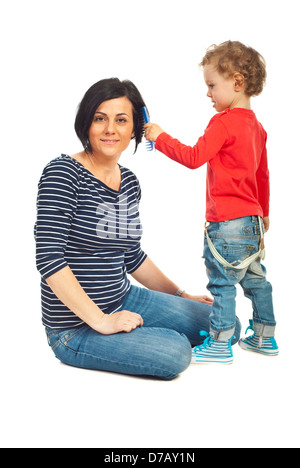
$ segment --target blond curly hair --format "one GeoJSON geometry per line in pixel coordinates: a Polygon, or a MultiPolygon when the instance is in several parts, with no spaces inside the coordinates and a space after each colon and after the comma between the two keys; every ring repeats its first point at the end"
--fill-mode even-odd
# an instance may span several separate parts
{"type": "Polygon", "coordinates": [[[208,48],[200,64],[202,67],[209,64],[215,64],[218,72],[225,77],[228,78],[232,77],[235,73],[241,73],[244,77],[245,86],[244,90],[246,95],[251,96],[257,96],[262,92],[266,79],[266,63],[264,59],[257,51],[250,47],[246,46],[240,42],[236,41],[227,41],[218,45],[213,45],[208,48]]]}

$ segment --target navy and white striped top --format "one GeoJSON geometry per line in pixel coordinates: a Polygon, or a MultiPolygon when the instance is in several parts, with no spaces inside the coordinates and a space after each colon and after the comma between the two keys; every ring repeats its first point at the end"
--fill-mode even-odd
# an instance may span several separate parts
{"type": "Polygon", "coordinates": [[[42,299],[42,323],[49,328],[64,329],[80,326],[83,322],[57,298],[45,281],[51,275],[68,265],[87,294],[104,313],[112,313],[118,309],[131,286],[126,273],[132,273],[144,262],[146,255],[142,250],[140,244],[142,233],[138,207],[141,196],[140,186],[136,176],[128,169],[119,165],[122,177],[120,191],[116,191],[108,187],[71,156],[61,155],[46,166],[39,181],[37,203],[37,220],[35,224],[36,254],[37,267],[42,277],[41,283],[42,299]]]}

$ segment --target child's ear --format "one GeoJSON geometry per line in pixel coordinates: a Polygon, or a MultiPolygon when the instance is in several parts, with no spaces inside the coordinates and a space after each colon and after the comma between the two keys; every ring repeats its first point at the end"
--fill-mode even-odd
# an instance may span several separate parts
{"type": "Polygon", "coordinates": [[[244,76],[240,73],[235,73],[233,76],[234,81],[234,85],[235,91],[240,91],[244,88],[245,82],[244,76]]]}

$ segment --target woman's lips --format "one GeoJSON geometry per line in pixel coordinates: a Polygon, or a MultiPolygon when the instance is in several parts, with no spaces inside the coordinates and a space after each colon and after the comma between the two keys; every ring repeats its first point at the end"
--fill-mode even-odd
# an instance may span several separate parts
{"type": "Polygon", "coordinates": [[[104,139],[106,140],[102,139],[101,138],[101,142],[103,142],[105,144],[109,145],[113,145],[119,142],[119,140],[114,140],[104,139]]]}

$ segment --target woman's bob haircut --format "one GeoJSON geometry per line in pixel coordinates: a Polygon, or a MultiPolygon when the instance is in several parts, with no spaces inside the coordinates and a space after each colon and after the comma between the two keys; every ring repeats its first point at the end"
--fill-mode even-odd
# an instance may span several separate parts
{"type": "Polygon", "coordinates": [[[93,85],[88,89],[79,105],[75,121],[75,131],[83,146],[85,151],[92,153],[92,149],[89,139],[89,130],[93,120],[97,108],[105,101],[121,97],[127,97],[132,104],[133,112],[134,132],[135,144],[136,142],[134,154],[136,152],[138,145],[141,141],[144,133],[144,121],[142,115],[141,108],[146,105],[140,93],[134,84],[128,80],[121,81],[117,78],[110,78],[101,80],[93,85]]]}

